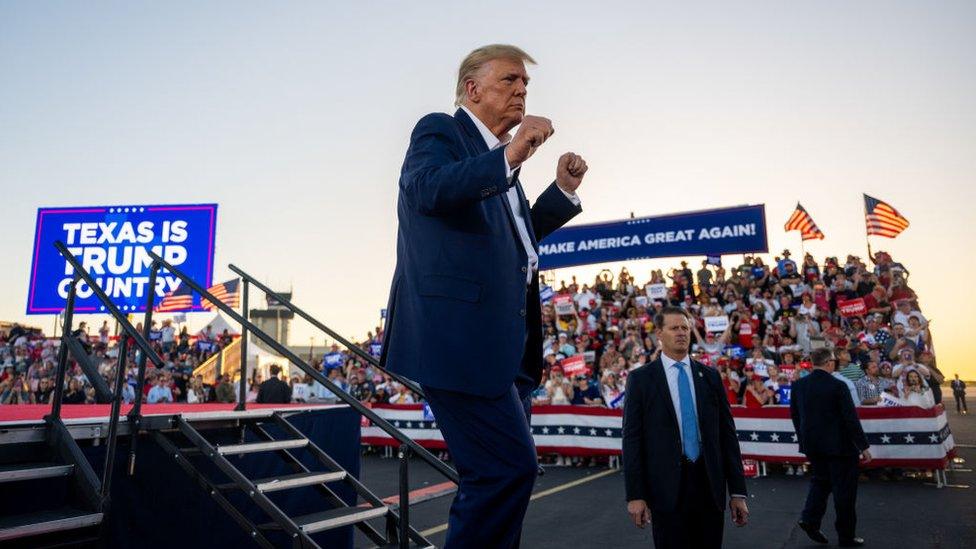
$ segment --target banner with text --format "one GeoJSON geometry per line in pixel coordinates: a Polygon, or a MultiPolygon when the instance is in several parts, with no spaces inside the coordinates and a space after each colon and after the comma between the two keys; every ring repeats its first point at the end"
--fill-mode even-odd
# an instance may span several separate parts
{"type": "MultiPolygon", "coordinates": [[[[53,245],[57,241],[62,241],[119,309],[128,312],[141,312],[145,309],[151,259],[148,251],[155,252],[205,288],[212,285],[215,231],[217,204],[198,204],[194,205],[157,205],[66,208],[39,208],[37,218],[26,314],[58,314],[64,307],[74,271],[53,245]]],[[[79,313],[97,313],[105,310],[86,283],[79,281],[75,311],[79,313]]],[[[160,270],[155,289],[157,303],[166,294],[179,286],[180,280],[166,270],[160,270]]],[[[185,311],[202,311],[200,296],[194,294],[192,306],[185,311]]]]}
{"type": "Polygon", "coordinates": [[[550,269],[589,264],[637,259],[763,252],[768,252],[764,204],[730,208],[565,227],[554,232],[540,243],[540,269],[550,269]]]}
{"type": "Polygon", "coordinates": [[[838,309],[842,317],[856,317],[865,315],[867,312],[866,304],[863,298],[857,298],[855,299],[843,301],[843,300],[837,302],[838,309]]]}

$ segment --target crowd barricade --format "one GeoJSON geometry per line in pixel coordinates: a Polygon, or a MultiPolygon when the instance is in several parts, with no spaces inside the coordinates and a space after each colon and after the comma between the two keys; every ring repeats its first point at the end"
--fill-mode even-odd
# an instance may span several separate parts
{"type": "MultiPolygon", "coordinates": [[[[872,466],[943,470],[955,454],[954,443],[943,405],[930,409],[911,407],[859,407],[857,411],[873,454],[872,466]]],[[[539,454],[555,453],[565,456],[619,456],[621,452],[622,411],[596,407],[551,405],[532,407],[532,431],[539,454]]],[[[764,462],[798,464],[806,462],[796,442],[794,429],[788,406],[769,406],[754,410],[734,405],[732,409],[743,458],[764,462]]],[[[405,405],[373,404],[373,410],[420,444],[428,449],[446,449],[445,444],[430,409],[421,404],[405,405]]],[[[377,427],[363,423],[361,443],[376,446],[396,446],[396,441],[377,427]]]]}

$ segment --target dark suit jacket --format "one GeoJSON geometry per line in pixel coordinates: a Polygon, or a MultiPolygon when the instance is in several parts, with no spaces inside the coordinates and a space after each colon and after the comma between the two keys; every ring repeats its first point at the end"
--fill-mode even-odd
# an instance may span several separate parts
{"type": "Polygon", "coordinates": [[[869,446],[859,420],[847,385],[824,370],[815,369],[810,374],[792,384],[790,407],[792,420],[798,437],[800,451],[808,456],[850,456],[858,454],[869,446]]]}
{"type": "Polygon", "coordinates": [[[289,403],[291,400],[291,389],[287,383],[277,378],[271,378],[261,383],[256,400],[259,403],[289,403]]]}
{"type": "MultiPolygon", "coordinates": [[[[511,388],[526,349],[539,352],[530,365],[537,382],[541,377],[541,312],[537,277],[526,287],[527,257],[505,194],[510,186],[506,178],[504,147],[489,151],[475,124],[460,108],[453,117],[439,112],[422,117],[414,129],[401,172],[398,203],[397,261],[387,308],[388,316],[381,362],[393,371],[429,387],[494,397],[511,388]]],[[[530,209],[514,173],[512,181],[517,187],[530,238],[537,251],[539,242],[581,211],[552,183],[530,209]]]]}
{"type": "MultiPolygon", "coordinates": [[[[652,511],[674,511],[677,507],[680,490],[682,445],[678,424],[661,358],[633,371],[628,375],[623,420],[623,458],[627,501],[644,499],[652,511]]],[[[692,360],[691,365],[701,437],[701,449],[715,503],[720,510],[725,508],[726,493],[747,495],[740,451],[733,418],[718,371],[692,360]]]]}

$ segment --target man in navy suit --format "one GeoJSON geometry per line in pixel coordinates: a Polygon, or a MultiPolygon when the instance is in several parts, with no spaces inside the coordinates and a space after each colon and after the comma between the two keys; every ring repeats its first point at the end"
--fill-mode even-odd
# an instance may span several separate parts
{"type": "Polygon", "coordinates": [[[837,365],[832,350],[816,349],[811,354],[813,372],[792,385],[790,408],[792,419],[798,439],[800,452],[806,455],[811,465],[812,474],[808,493],[798,526],[814,541],[825,544],[829,541],[819,527],[826,510],[828,496],[833,493],[836,516],[835,526],[839,537],[839,546],[855,547],[864,545],[864,540],[856,536],[856,501],[859,457],[865,464],[872,459],[867,440],[857,415],[854,403],[846,385],[832,375],[837,365]]]}
{"type": "Polygon", "coordinates": [[[631,372],[628,377],[623,422],[623,458],[627,507],[631,520],[642,529],[650,522],[656,549],[718,548],[722,545],[725,499],[728,492],[732,521],[740,527],[748,521],[747,494],[735,425],[718,371],[688,358],[692,322],[681,308],[668,306],[657,313],[653,324],[662,349],[660,358],[631,372]]]}
{"type": "Polygon", "coordinates": [[[450,511],[446,547],[518,547],[524,517],[537,471],[536,453],[528,420],[529,395],[541,380],[542,358],[541,313],[538,278],[538,242],[582,211],[576,192],[588,167],[581,157],[568,152],[559,159],[555,179],[530,208],[519,181],[519,169],[554,132],[550,120],[525,114],[527,76],[525,62],[535,63],[525,52],[512,46],[494,45],[475,50],[461,63],[456,92],[457,111],[453,116],[437,113],[422,117],[413,131],[399,181],[397,259],[388,306],[388,319],[381,362],[393,371],[419,382],[449,449],[461,481],[450,511]],[[514,138],[508,132],[518,125],[514,138]]]}

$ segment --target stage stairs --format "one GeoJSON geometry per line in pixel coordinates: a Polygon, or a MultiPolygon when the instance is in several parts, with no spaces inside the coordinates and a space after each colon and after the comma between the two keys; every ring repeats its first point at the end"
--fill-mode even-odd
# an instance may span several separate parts
{"type": "MultiPolygon", "coordinates": [[[[0,523],[0,545],[7,547],[92,547],[100,546],[100,529],[109,506],[111,485],[121,398],[116,398],[124,378],[117,375],[115,390],[100,376],[93,358],[71,331],[75,287],[81,275],[74,278],[59,347],[51,414],[45,417],[42,440],[27,442],[5,437],[0,440],[0,523]],[[60,414],[69,359],[78,365],[86,377],[92,381],[97,403],[112,403],[112,418],[106,443],[109,447],[100,478],[61,419],[60,414]]],[[[132,334],[138,334],[123,317],[123,326],[132,334]]],[[[127,343],[120,345],[120,354],[126,355],[127,343]]],[[[154,353],[150,353],[155,363],[163,364],[154,353]]],[[[113,306],[110,310],[120,317],[121,313],[113,306]]],[[[116,371],[125,372],[118,362],[116,371]]],[[[98,290],[99,298],[108,299],[98,290]]]]}
{"type": "Polygon", "coordinates": [[[387,545],[390,538],[396,539],[398,520],[391,507],[385,504],[296,428],[279,412],[268,418],[256,418],[242,421],[239,438],[232,444],[220,444],[209,439],[206,425],[197,426],[191,421],[180,416],[174,431],[157,431],[153,434],[158,444],[246,531],[259,546],[268,548],[285,546],[282,540],[290,540],[293,547],[320,547],[313,537],[317,533],[354,525],[378,546],[387,545]],[[249,479],[234,462],[242,455],[265,452],[276,453],[294,473],[261,479],[249,479]],[[312,486],[323,498],[327,508],[319,512],[291,517],[274,499],[276,493],[312,486]],[[266,515],[268,521],[257,524],[248,518],[250,511],[246,506],[234,505],[228,495],[236,491],[243,494],[266,515]],[[349,486],[364,503],[350,507],[334,489],[342,484],[349,486]],[[198,465],[201,460],[212,463],[224,478],[215,478],[204,473],[198,465]],[[367,521],[384,519],[386,533],[381,533],[367,521]],[[317,467],[310,469],[301,458],[302,451],[312,456],[317,467]]]}
{"type": "Polygon", "coordinates": [[[107,501],[99,497],[99,478],[60,419],[49,418],[46,423],[44,440],[37,442],[7,442],[0,444],[0,518],[0,547],[94,547],[97,543],[107,501]]]}
{"type": "MultiPolygon", "coordinates": [[[[248,288],[252,284],[346,346],[349,350],[386,373],[374,358],[233,265],[229,267],[243,276],[242,315],[153,252],[148,287],[153,289],[159,271],[163,268],[242,326],[241,348],[246,348],[248,335],[255,337],[332,392],[339,400],[399,441],[400,498],[398,504],[386,504],[304,435],[279,412],[268,416],[242,414],[233,418],[236,439],[229,445],[225,420],[223,434],[210,423],[199,423],[183,415],[175,416],[170,427],[149,429],[150,435],[260,547],[321,547],[315,540],[316,534],[354,525],[379,547],[411,548],[433,546],[409,524],[408,469],[411,455],[416,455],[453,482],[458,483],[458,473],[370,409],[330,381],[318,370],[254,325],[248,318],[248,288]],[[254,480],[243,473],[238,460],[258,452],[275,453],[294,473],[254,480]],[[322,495],[321,511],[292,517],[276,499],[277,494],[296,489],[311,489],[322,495]],[[356,499],[348,503],[339,493],[354,494],[356,499]],[[262,523],[251,519],[263,514],[268,519],[262,523]],[[370,521],[383,523],[382,533],[370,521]]],[[[148,341],[156,295],[148,294],[142,331],[135,328],[62,242],[54,243],[73,271],[63,320],[51,414],[46,417],[43,444],[0,444],[0,476],[4,497],[0,499],[0,545],[28,547],[111,546],[113,542],[100,532],[109,506],[129,345],[139,348],[136,395],[142,395],[147,361],[162,369],[166,364],[148,341]],[[114,380],[95,384],[97,401],[111,403],[103,471],[100,480],[60,417],[70,354],[89,378],[98,378],[97,366],[72,334],[75,297],[83,280],[122,329],[114,380]],[[51,488],[51,482],[61,482],[61,488],[51,488]]],[[[136,400],[126,419],[128,433],[132,435],[128,447],[128,475],[135,470],[138,436],[142,431],[141,398],[136,400]]],[[[246,411],[246,383],[240,383],[236,411],[246,411]]],[[[423,390],[413,382],[386,372],[421,395],[423,390]]],[[[246,357],[241,355],[239,374],[247,379],[246,357]]]]}

